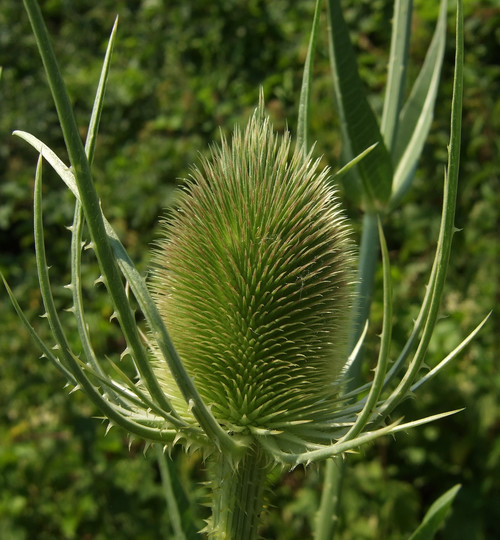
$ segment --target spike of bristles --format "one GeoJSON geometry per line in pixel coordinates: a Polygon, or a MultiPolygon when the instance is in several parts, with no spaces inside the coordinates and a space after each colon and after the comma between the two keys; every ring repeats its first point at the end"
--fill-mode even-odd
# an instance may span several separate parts
{"type": "MultiPolygon", "coordinates": [[[[289,133],[281,136],[274,133],[261,98],[260,104],[245,130],[236,129],[230,142],[224,137],[192,172],[187,188],[178,199],[178,211],[165,222],[163,235],[155,250],[151,289],[159,310],[186,368],[206,403],[220,424],[237,433],[279,437],[289,431],[296,435],[311,422],[329,423],[336,410],[337,379],[347,358],[346,348],[355,277],[354,249],[348,224],[340,208],[336,193],[329,183],[327,170],[320,171],[311,153],[304,160],[302,148],[292,149],[289,133]]],[[[195,424],[191,403],[187,407],[159,351],[155,349],[157,377],[176,408],[185,419],[195,424]]]]}

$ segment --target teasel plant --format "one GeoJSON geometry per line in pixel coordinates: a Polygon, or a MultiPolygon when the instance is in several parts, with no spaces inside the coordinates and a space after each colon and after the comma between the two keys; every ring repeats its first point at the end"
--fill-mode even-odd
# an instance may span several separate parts
{"type": "MultiPolygon", "coordinates": [[[[4,280],[5,287],[22,322],[44,357],[64,375],[70,388],[83,391],[109,422],[157,449],[174,538],[186,537],[163,455],[178,444],[188,452],[200,452],[208,466],[212,514],[205,531],[209,537],[241,540],[257,538],[271,474],[326,460],[324,489],[315,527],[316,539],[333,538],[345,455],[379,438],[440,419],[458,411],[441,411],[432,416],[410,421],[398,417],[396,409],[400,403],[439,372],[466,347],[485,323],[486,318],[447,356],[426,372],[423,362],[436,322],[451,250],[458,179],[462,100],[463,30],[462,1],[457,8],[456,57],[448,163],[444,175],[442,218],[434,259],[420,310],[405,347],[396,359],[391,357],[392,297],[390,262],[382,225],[409,188],[430,125],[444,49],[447,3],[443,0],[432,44],[407,102],[403,101],[412,2],[396,0],[386,98],[380,127],[362,89],[353,52],[338,0],[328,1],[330,47],[336,104],[341,122],[345,165],[335,173],[320,168],[308,138],[309,96],[322,1],[317,1],[304,73],[295,146],[289,134],[276,134],[266,114],[263,93],[246,127],[214,146],[195,168],[175,207],[164,220],[161,235],[154,248],[150,276],[147,280],[135,266],[103,212],[92,178],[91,170],[116,28],[114,22],[84,144],[82,140],[37,1],[24,0],[58,113],[71,165],[67,166],[46,144],[27,132],[15,132],[39,153],[34,189],[34,231],[37,268],[45,314],[56,344],[43,342],[4,280]],[[42,161],[51,166],[76,198],[70,252],[72,306],[81,347],[72,346],[54,300],[45,247],[42,208],[42,161]],[[86,320],[81,272],[83,247],[94,252],[118,322],[127,345],[122,356],[130,357],[132,369],[98,356],[92,345],[92,330],[86,320]],[[383,271],[383,322],[374,377],[367,383],[360,378],[364,338],[369,327],[368,316],[379,252],[383,271]],[[335,184],[343,176],[364,212],[359,256],[349,222],[342,209],[335,184]],[[144,316],[148,329],[142,332],[136,321],[136,306],[144,316]]],[[[455,486],[433,505],[413,538],[431,538],[457,491],[455,486]]]]}

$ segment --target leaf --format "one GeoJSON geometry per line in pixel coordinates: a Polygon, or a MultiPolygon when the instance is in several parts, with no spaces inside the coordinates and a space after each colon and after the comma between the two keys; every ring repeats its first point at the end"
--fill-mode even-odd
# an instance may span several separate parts
{"type": "Polygon", "coordinates": [[[304,156],[306,156],[309,148],[308,138],[309,132],[310,91],[312,79],[312,67],[318,32],[319,21],[321,9],[322,0],[317,0],[316,4],[306,60],[304,66],[303,77],[299,105],[299,109],[297,131],[297,144],[303,147],[304,156]]]}
{"type": "Polygon", "coordinates": [[[384,100],[384,106],[381,123],[381,129],[387,148],[392,149],[397,135],[397,124],[403,97],[406,75],[406,70],[408,62],[408,53],[411,30],[412,0],[395,0],[394,5],[394,12],[392,26],[391,46],[388,67],[388,72],[387,87],[384,100]]]}
{"type": "Polygon", "coordinates": [[[457,356],[475,337],[486,323],[493,311],[490,311],[486,316],[466,338],[437,365],[432,369],[411,387],[411,391],[413,392],[433,377],[450,362],[457,357],[457,356]]]}
{"type": "Polygon", "coordinates": [[[89,123],[89,127],[87,137],[85,144],[85,151],[88,157],[89,163],[92,164],[93,160],[97,136],[103,105],[104,96],[108,78],[112,52],[116,36],[118,21],[118,16],[115,20],[107,47],[94,102],[89,123]]]}
{"type": "Polygon", "coordinates": [[[408,540],[431,540],[446,518],[449,512],[454,499],[462,485],[458,484],[452,488],[438,498],[431,506],[425,516],[421,524],[411,536],[408,540]]]}
{"type": "Polygon", "coordinates": [[[385,145],[374,113],[369,104],[358,72],[354,50],[350,41],[348,28],[344,20],[340,6],[340,0],[329,0],[328,4],[330,51],[335,98],[341,125],[344,159],[347,162],[374,144],[379,143],[356,167],[358,181],[355,175],[349,175],[349,181],[346,185],[347,192],[357,201],[361,201],[370,208],[383,206],[390,196],[393,173],[391,158],[385,145]]]}
{"type": "Polygon", "coordinates": [[[399,118],[395,143],[392,154],[395,167],[392,190],[392,201],[396,202],[403,196],[410,187],[418,160],[420,156],[432,122],[436,97],[438,89],[445,47],[446,35],[446,26],[447,0],[441,0],[440,12],[435,31],[422,68],[415,82],[409,97],[402,110],[399,118]]]}
{"type": "MultiPolygon", "coordinates": [[[[464,37],[462,0],[459,0],[457,6],[455,68],[453,86],[450,138],[448,154],[448,167],[445,175],[442,216],[436,253],[425,299],[421,309],[423,328],[418,347],[404,377],[384,403],[380,410],[381,417],[387,417],[411,388],[422,366],[424,359],[438,316],[439,306],[443,292],[450,257],[452,240],[455,230],[454,224],[458,186],[460,157],[461,135],[461,123],[463,100],[464,37]]],[[[410,340],[416,340],[417,336],[413,331],[410,340]]]]}

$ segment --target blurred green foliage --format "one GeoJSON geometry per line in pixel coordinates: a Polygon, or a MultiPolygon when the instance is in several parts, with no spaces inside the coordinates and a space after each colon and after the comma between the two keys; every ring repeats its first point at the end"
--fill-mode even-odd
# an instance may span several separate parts
{"type": "MultiPolygon", "coordinates": [[[[120,14],[119,30],[94,166],[95,178],[105,211],[138,265],[146,271],[150,246],[157,232],[158,217],[175,201],[175,191],[199,153],[237,122],[243,123],[257,102],[259,85],[264,87],[268,109],[277,128],[295,128],[302,69],[314,6],[312,0],[232,0],[225,2],[170,0],[72,2],[45,0],[41,3],[84,136],[107,38],[116,14],[120,14]]],[[[466,411],[433,425],[378,442],[354,458],[346,479],[340,527],[340,539],[404,539],[414,529],[433,500],[456,482],[463,484],[441,538],[500,538],[500,525],[494,516],[500,503],[500,373],[496,362],[500,346],[500,215],[500,7],[497,0],[467,1],[466,6],[466,69],[461,182],[454,249],[442,313],[428,357],[429,365],[446,355],[491,308],[495,309],[487,327],[459,359],[403,408],[408,419],[464,406],[466,411]]],[[[77,392],[68,398],[62,379],[30,343],[2,291],[0,303],[0,538],[162,538],[169,529],[157,466],[140,441],[131,443],[118,429],[106,435],[93,407],[77,392]]],[[[21,141],[9,135],[15,128],[30,131],[64,156],[61,133],[22,2],[3,0],[0,12],[0,65],[4,66],[0,87],[0,267],[36,326],[45,337],[34,264],[31,216],[35,154],[21,141]]],[[[453,58],[454,5],[449,14],[450,31],[435,119],[413,188],[386,224],[397,302],[393,331],[402,344],[424,292],[439,221],[442,181],[448,138],[453,58]]],[[[344,1],[361,72],[375,110],[381,111],[393,0],[344,1]]],[[[268,503],[273,512],[267,516],[262,536],[286,540],[309,537],[312,519],[319,502],[322,468],[313,466],[307,473],[299,469],[276,481],[268,503]]],[[[318,154],[335,169],[340,150],[324,31],[314,66],[311,127],[318,154]]],[[[72,221],[72,199],[47,166],[44,176],[45,225],[52,279],[61,285],[68,282],[68,235],[61,231],[72,221]]],[[[124,346],[114,325],[108,322],[110,307],[103,290],[92,290],[96,264],[86,261],[91,327],[100,354],[118,355],[124,346]]],[[[425,55],[437,13],[437,3],[415,0],[410,77],[412,81],[425,55]]],[[[194,501],[203,504],[203,464],[196,458],[173,455],[179,483],[194,501]]],[[[373,307],[374,322],[368,349],[377,347],[376,328],[381,311],[379,294],[373,307]]],[[[184,518],[200,529],[205,509],[184,518]]],[[[62,309],[69,304],[62,286],[57,297],[62,309]]],[[[360,216],[345,201],[354,221],[360,216]]]]}

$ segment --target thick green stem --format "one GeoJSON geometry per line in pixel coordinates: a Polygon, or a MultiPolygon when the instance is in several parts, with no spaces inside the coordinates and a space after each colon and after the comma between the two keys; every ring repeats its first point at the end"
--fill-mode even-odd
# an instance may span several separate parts
{"type": "Polygon", "coordinates": [[[214,464],[212,477],[213,485],[213,512],[210,533],[211,537],[218,540],[256,540],[258,536],[258,530],[263,503],[263,497],[266,486],[266,477],[269,470],[265,457],[258,448],[252,447],[236,465],[229,455],[222,454],[218,455],[214,464]]]}
{"type": "Polygon", "coordinates": [[[344,478],[344,457],[340,455],[328,460],[326,464],[323,491],[319,510],[316,521],[316,532],[315,536],[316,540],[329,540],[334,537],[338,521],[338,514],[340,497],[344,478]]]}

